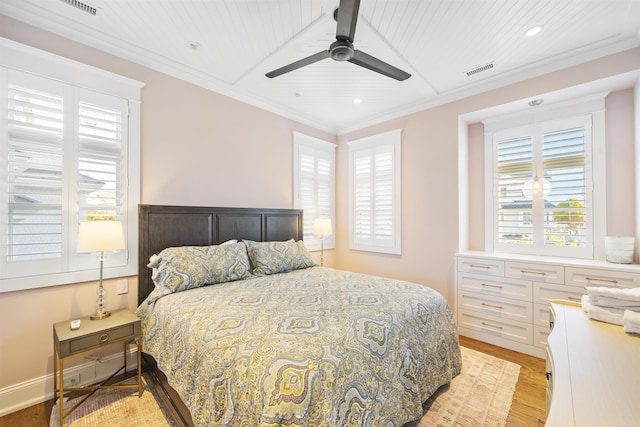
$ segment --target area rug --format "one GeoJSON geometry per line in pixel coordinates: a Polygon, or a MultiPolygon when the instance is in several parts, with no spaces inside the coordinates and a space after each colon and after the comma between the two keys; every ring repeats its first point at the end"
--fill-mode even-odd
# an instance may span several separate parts
{"type": "MultiPolygon", "coordinates": [[[[137,389],[101,389],[83,403],[64,420],[64,427],[95,427],[138,426],[171,427],[176,426],[168,410],[160,398],[152,380],[148,378],[147,374],[143,374],[143,395],[138,397],[137,389]]],[[[57,402],[53,407],[50,419],[50,427],[59,427],[59,407],[57,402]]],[[[79,397],[65,402],[64,408],[66,412],[83,398],[79,397]]],[[[136,384],[137,377],[132,377],[121,382],[120,384],[136,384]]]]}
{"type": "MultiPolygon", "coordinates": [[[[463,365],[461,374],[454,379],[451,384],[441,387],[423,406],[425,412],[421,420],[407,424],[403,427],[505,427],[520,369],[519,365],[462,347],[462,355],[463,365]]],[[[138,398],[136,390],[103,389],[98,391],[65,420],[65,427],[135,426],[174,427],[175,424],[157,393],[152,381],[148,380],[143,375],[144,391],[142,397],[138,398]]],[[[50,427],[59,426],[58,406],[54,405],[50,420],[50,427]]],[[[78,399],[65,403],[65,408],[70,408],[78,399]]],[[[125,383],[135,383],[135,378],[129,378],[125,383]]]]}
{"type": "Polygon", "coordinates": [[[520,369],[519,365],[479,352],[461,346],[463,364],[461,373],[449,384],[442,387],[429,399],[423,404],[424,414],[421,420],[407,424],[403,427],[505,427],[520,369]]]}

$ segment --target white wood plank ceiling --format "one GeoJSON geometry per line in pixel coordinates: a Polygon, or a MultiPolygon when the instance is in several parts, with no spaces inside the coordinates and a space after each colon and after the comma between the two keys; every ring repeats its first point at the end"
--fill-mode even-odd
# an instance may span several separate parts
{"type": "Polygon", "coordinates": [[[75,0],[1,0],[0,13],[227,95],[328,131],[339,133],[562,68],[635,47],[640,46],[640,0],[361,0],[354,47],[413,74],[407,81],[399,82],[350,63],[328,59],[272,79],[264,77],[266,72],[325,49],[335,40],[336,23],[332,17],[339,0],[80,0],[97,11],[95,16],[70,5],[75,0]],[[534,37],[525,37],[525,31],[534,26],[543,26],[542,32],[534,37]],[[467,75],[472,71],[486,66],[487,70],[467,75]]]}

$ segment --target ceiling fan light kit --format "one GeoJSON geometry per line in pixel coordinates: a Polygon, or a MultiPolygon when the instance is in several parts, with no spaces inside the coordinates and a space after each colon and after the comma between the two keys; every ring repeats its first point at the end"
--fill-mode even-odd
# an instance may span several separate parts
{"type": "Polygon", "coordinates": [[[294,62],[272,71],[266,74],[266,77],[273,78],[325,59],[330,58],[336,61],[347,61],[394,79],[401,81],[408,79],[412,75],[362,51],[355,49],[353,45],[360,0],[341,0],[339,8],[334,11],[334,18],[337,22],[336,41],[332,43],[328,49],[294,62]]]}

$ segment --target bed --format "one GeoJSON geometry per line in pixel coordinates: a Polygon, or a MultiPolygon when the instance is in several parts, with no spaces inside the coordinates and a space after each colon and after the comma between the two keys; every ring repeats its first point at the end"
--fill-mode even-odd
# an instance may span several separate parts
{"type": "Polygon", "coordinates": [[[302,242],[302,211],[289,209],[219,208],[139,205],[139,272],[138,315],[142,318],[144,358],[178,424],[201,426],[399,426],[423,416],[422,403],[460,372],[461,361],[456,324],[444,297],[424,285],[315,266],[302,242]]]}

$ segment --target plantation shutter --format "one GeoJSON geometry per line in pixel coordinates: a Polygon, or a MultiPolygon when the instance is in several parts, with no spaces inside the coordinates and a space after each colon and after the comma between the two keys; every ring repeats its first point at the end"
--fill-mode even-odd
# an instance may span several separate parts
{"type": "Polygon", "coordinates": [[[304,231],[305,239],[313,237],[312,231],[315,218],[323,217],[326,218],[331,218],[332,179],[332,163],[329,155],[325,153],[320,153],[316,151],[312,154],[301,152],[300,157],[300,187],[299,198],[304,210],[304,231]]]}
{"type": "Polygon", "coordinates": [[[591,116],[580,116],[575,118],[545,121],[533,125],[499,131],[494,134],[494,157],[495,165],[494,186],[495,220],[497,233],[495,247],[500,250],[512,250],[524,253],[576,256],[587,256],[592,252],[593,238],[593,227],[591,217],[592,201],[591,168],[586,165],[591,165],[591,116]],[[516,244],[522,249],[513,249],[516,244]]]}
{"type": "MultiPolygon", "coordinates": [[[[6,193],[1,200],[2,234],[1,278],[12,278],[69,272],[95,268],[95,255],[77,253],[75,246],[79,223],[86,220],[107,219],[125,220],[127,181],[125,173],[128,102],[123,99],[79,88],[35,75],[10,70],[5,72],[6,86],[2,89],[6,97],[3,109],[6,113],[6,139],[0,164],[6,178],[6,193]]],[[[122,266],[127,264],[127,252],[123,251],[109,256],[109,266],[122,266]]]]}
{"type": "Polygon", "coordinates": [[[373,150],[361,150],[354,154],[354,228],[353,234],[355,242],[365,244],[372,244],[373,238],[374,210],[375,198],[373,191],[372,178],[375,172],[374,167],[373,154],[373,150]]]}
{"type": "Polygon", "coordinates": [[[352,249],[356,249],[399,254],[401,249],[400,232],[400,131],[398,130],[350,143],[350,163],[351,233],[350,244],[352,249]]]}
{"type": "Polygon", "coordinates": [[[3,261],[7,277],[14,276],[18,273],[6,266],[10,263],[21,263],[38,260],[33,266],[35,273],[59,272],[63,258],[63,202],[64,192],[63,171],[64,137],[65,125],[64,86],[31,76],[13,76],[7,87],[7,118],[6,127],[7,140],[4,169],[7,177],[6,200],[2,210],[6,212],[2,226],[5,231],[3,261]]]}
{"type": "Polygon", "coordinates": [[[590,160],[590,146],[591,122],[589,118],[583,117],[545,124],[542,137],[543,167],[545,175],[550,187],[549,198],[550,203],[545,204],[545,244],[550,245],[580,247],[586,247],[592,244],[592,221],[588,213],[591,209],[592,198],[591,191],[591,169],[586,167],[590,160]]]}
{"type": "Polygon", "coordinates": [[[119,110],[81,102],[79,106],[78,153],[78,204],[80,221],[95,220],[117,220],[121,217],[122,205],[122,122],[123,112],[119,110]]]}
{"type": "MultiPolygon", "coordinates": [[[[311,250],[320,249],[320,236],[313,235],[313,227],[315,218],[334,218],[335,168],[335,145],[298,133],[294,133],[294,207],[303,209],[303,228],[305,245],[311,250]]],[[[335,247],[333,236],[324,236],[324,249],[335,247]]]]}
{"type": "Polygon", "coordinates": [[[496,151],[497,175],[495,179],[495,200],[497,204],[496,209],[498,213],[497,224],[497,232],[498,243],[532,244],[533,232],[533,204],[531,198],[527,198],[523,192],[523,187],[533,178],[533,142],[530,135],[531,129],[527,127],[501,133],[497,135],[496,151]]]}

